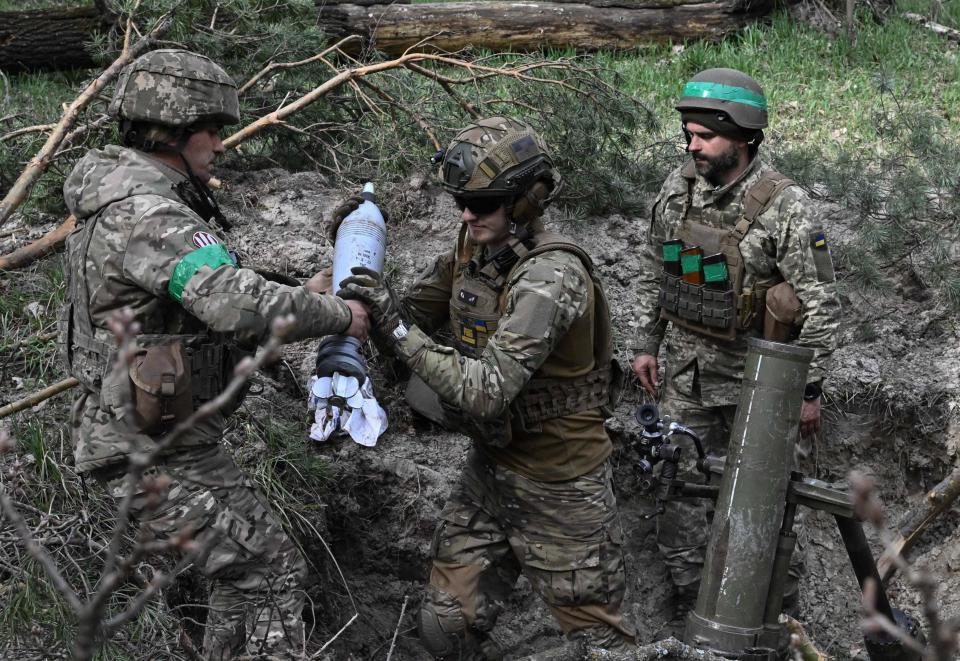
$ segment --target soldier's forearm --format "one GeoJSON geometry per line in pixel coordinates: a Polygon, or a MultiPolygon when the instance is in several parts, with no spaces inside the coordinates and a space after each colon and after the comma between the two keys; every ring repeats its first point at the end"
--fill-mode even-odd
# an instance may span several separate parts
{"type": "Polygon", "coordinates": [[[199,273],[190,280],[184,290],[182,303],[187,310],[215,331],[248,335],[265,336],[274,318],[292,314],[298,320],[286,338],[291,341],[300,339],[344,332],[350,323],[352,315],[344,301],[332,296],[315,294],[302,287],[291,287],[268,281],[250,270],[224,267],[213,271],[207,269],[199,273]]]}
{"type": "Polygon", "coordinates": [[[518,373],[511,379],[489,355],[478,359],[467,358],[452,348],[436,344],[415,326],[411,326],[405,337],[395,343],[393,350],[443,401],[458,409],[465,415],[481,420],[490,420],[502,417],[519,390],[515,383],[525,384],[530,376],[518,366],[506,370],[518,373]]]}

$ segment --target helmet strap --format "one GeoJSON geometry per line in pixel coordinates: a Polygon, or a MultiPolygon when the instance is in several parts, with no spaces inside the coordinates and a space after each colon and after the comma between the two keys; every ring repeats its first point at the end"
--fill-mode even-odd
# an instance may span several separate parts
{"type": "Polygon", "coordinates": [[[177,151],[189,178],[176,186],[178,196],[193,210],[206,221],[214,220],[225,230],[231,229],[232,225],[224,216],[209,187],[198,178],[181,151],[177,151]]]}
{"type": "Polygon", "coordinates": [[[518,224],[526,225],[543,214],[546,204],[550,197],[551,187],[545,180],[538,180],[520,196],[515,198],[511,206],[508,210],[511,221],[511,235],[516,233],[512,228],[518,224]]]}

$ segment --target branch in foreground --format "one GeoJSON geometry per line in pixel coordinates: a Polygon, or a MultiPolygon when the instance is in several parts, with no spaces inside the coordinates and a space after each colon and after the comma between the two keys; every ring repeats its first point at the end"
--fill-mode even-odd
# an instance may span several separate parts
{"type": "MultiPolygon", "coordinates": [[[[156,464],[163,453],[203,420],[215,414],[233,400],[249,379],[262,365],[278,356],[283,337],[295,321],[291,316],[273,321],[272,335],[255,358],[247,358],[238,365],[230,382],[217,397],[207,402],[156,444],[151,451],[131,455],[125,480],[126,492],[118,505],[115,526],[105,552],[103,567],[94,594],[85,601],[73,591],[50,554],[37,541],[2,484],[0,484],[0,509],[31,556],[36,560],[77,618],[77,632],[73,647],[73,658],[79,660],[93,659],[100,641],[137,616],[149,602],[216,539],[201,544],[193,540],[193,530],[185,530],[168,541],[154,542],[141,533],[127,557],[120,555],[134,497],[141,490],[148,493],[148,508],[162,504],[170,479],[163,475],[148,479],[144,478],[145,471],[156,464]],[[173,547],[185,551],[173,572],[156,574],[150,581],[137,580],[136,565],[148,555],[170,551],[173,547]],[[132,578],[143,589],[120,613],[106,619],[106,610],[114,593],[132,578]]],[[[124,374],[136,352],[139,327],[130,310],[123,310],[110,319],[109,326],[118,339],[119,348],[112,370],[120,370],[124,374]]],[[[0,455],[14,448],[5,430],[0,430],[0,455]]]]}

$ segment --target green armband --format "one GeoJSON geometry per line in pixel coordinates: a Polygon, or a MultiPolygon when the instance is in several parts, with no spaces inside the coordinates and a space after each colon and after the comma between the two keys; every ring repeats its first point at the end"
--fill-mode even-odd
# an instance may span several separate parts
{"type": "Polygon", "coordinates": [[[215,269],[224,265],[235,266],[235,262],[223,244],[212,244],[197,249],[185,255],[176,266],[168,286],[168,291],[171,297],[178,302],[181,302],[184,288],[189,281],[201,267],[206,266],[215,269]]]}

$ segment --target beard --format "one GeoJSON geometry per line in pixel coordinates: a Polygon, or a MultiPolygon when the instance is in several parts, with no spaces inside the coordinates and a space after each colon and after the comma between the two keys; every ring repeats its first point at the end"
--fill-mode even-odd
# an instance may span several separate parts
{"type": "Polygon", "coordinates": [[[711,183],[717,185],[722,182],[725,174],[736,167],[739,163],[739,153],[736,144],[731,144],[726,150],[715,156],[707,156],[701,153],[694,155],[695,161],[695,165],[697,172],[711,183]]]}

